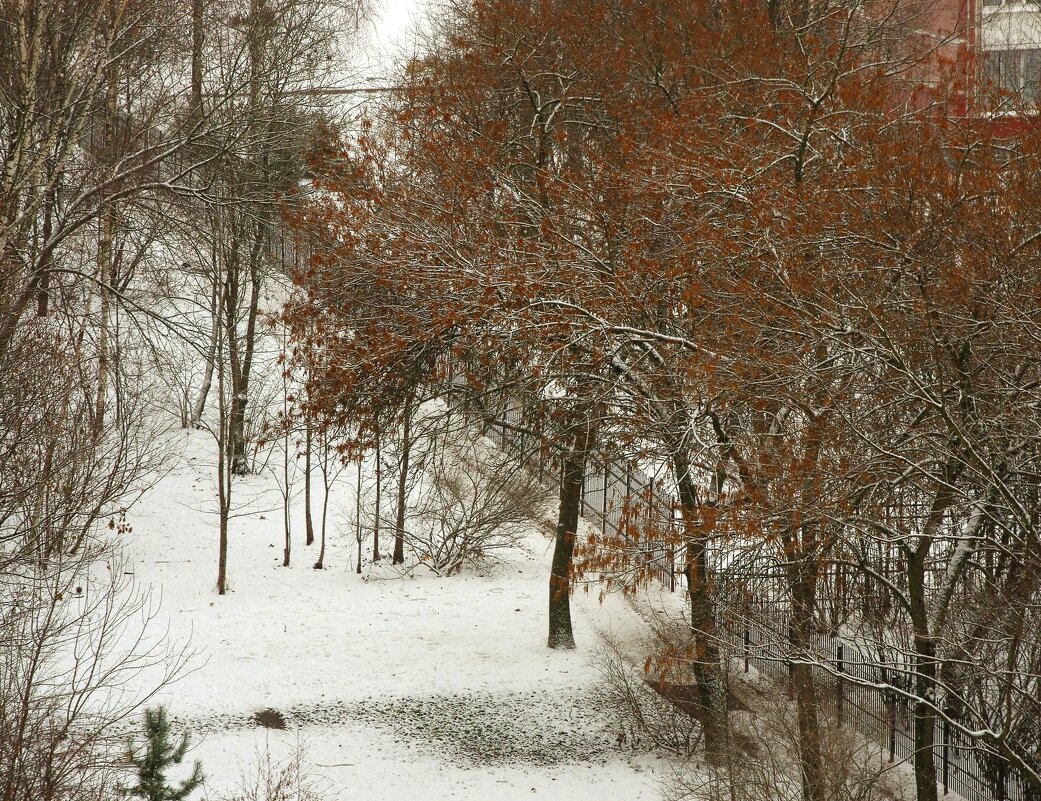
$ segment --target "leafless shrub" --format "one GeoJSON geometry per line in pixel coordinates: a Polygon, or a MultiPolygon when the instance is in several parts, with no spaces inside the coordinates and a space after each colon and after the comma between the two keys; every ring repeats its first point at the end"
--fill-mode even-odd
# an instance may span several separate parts
{"type": "Polygon", "coordinates": [[[47,798],[57,801],[84,801],[110,796],[122,770],[126,743],[117,728],[142,708],[156,691],[186,671],[192,654],[184,647],[176,647],[150,630],[157,608],[150,595],[134,591],[132,578],[115,553],[83,550],[73,557],[59,552],[44,568],[34,564],[9,565],[0,577],[0,798],[23,801],[47,798]]]}
{"type": "MultiPolygon", "coordinates": [[[[715,765],[685,764],[674,770],[664,784],[664,795],[671,801],[799,801],[804,798],[800,774],[800,749],[802,744],[794,706],[782,685],[772,685],[754,693],[746,687],[744,694],[750,697],[751,712],[731,714],[728,747],[723,761],[715,765]]],[[[908,801],[914,795],[889,765],[882,765],[878,748],[850,730],[830,722],[820,731],[820,745],[827,769],[824,774],[827,785],[816,796],[833,801],[908,801]]]]}
{"type": "Polygon", "coordinates": [[[2,367],[6,379],[0,383],[0,540],[0,568],[31,561],[45,567],[47,562],[86,547],[97,533],[99,520],[111,519],[114,528],[122,506],[129,503],[128,490],[161,470],[164,457],[160,432],[148,425],[147,395],[131,382],[121,382],[112,392],[113,413],[102,431],[97,428],[94,397],[97,391],[91,365],[84,364],[57,327],[27,326],[11,348],[2,367]]]}
{"type": "Polygon", "coordinates": [[[108,797],[121,770],[119,758],[126,745],[115,729],[144,705],[153,692],[186,669],[190,654],[149,630],[157,607],[147,593],[138,592],[114,544],[131,527],[125,511],[162,468],[164,459],[162,431],[150,422],[148,388],[140,377],[111,360],[103,376],[96,359],[85,357],[78,335],[86,323],[57,316],[27,322],[16,331],[0,361],[0,489],[0,797],[8,801],[75,801],[108,797]]]}
{"type": "Polygon", "coordinates": [[[634,748],[645,746],[664,750],[683,756],[691,756],[701,741],[701,727],[694,716],[653,688],[642,666],[635,665],[625,656],[619,643],[610,637],[603,637],[595,665],[600,677],[597,693],[600,703],[614,715],[618,730],[618,744],[627,744],[634,748]]]}
{"type": "Polygon", "coordinates": [[[430,447],[425,458],[424,484],[418,491],[418,499],[410,514],[406,540],[422,562],[440,576],[460,571],[465,564],[475,565],[494,559],[498,553],[515,546],[524,532],[525,525],[537,520],[549,494],[536,475],[521,467],[509,456],[484,446],[481,442],[465,441],[430,447]]]}
{"type": "Polygon", "coordinates": [[[241,772],[238,785],[232,792],[218,795],[214,801],[325,801],[327,796],[320,786],[322,782],[309,765],[303,745],[298,741],[286,758],[278,759],[272,755],[269,744],[265,743],[264,749],[256,752],[252,764],[241,772]]]}

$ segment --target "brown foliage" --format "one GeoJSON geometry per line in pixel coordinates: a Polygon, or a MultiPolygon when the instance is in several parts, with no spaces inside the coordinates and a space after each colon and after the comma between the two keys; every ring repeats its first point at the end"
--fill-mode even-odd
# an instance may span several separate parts
{"type": "MultiPolygon", "coordinates": [[[[696,653],[712,668],[715,579],[708,566],[709,549],[745,550],[777,567],[794,614],[787,647],[808,659],[813,633],[824,625],[823,573],[829,565],[845,565],[862,595],[881,585],[891,603],[885,625],[906,635],[905,664],[921,737],[930,737],[945,689],[936,662],[974,652],[966,627],[956,633],[949,613],[978,588],[966,581],[1000,551],[1018,566],[987,576],[994,586],[1030,586],[1037,557],[1041,292],[1037,276],[1041,222],[1036,190],[1041,133],[1029,124],[1013,144],[1001,142],[966,83],[973,61],[941,37],[939,47],[913,32],[932,12],[909,4],[518,2],[450,5],[428,56],[407,65],[404,89],[357,142],[330,145],[319,168],[326,197],[299,225],[327,246],[299,279],[300,294],[287,313],[299,334],[299,362],[314,372],[312,402],[375,429],[417,385],[442,393],[451,363],[475,403],[500,390],[523,395],[561,419],[581,408],[596,418],[599,439],[670,470],[683,520],[679,526],[627,528],[636,535],[668,537],[684,548],[696,653]]],[[[822,798],[824,764],[813,686],[794,671],[809,799],[822,798]]],[[[1033,770],[984,702],[956,721],[1026,770],[1033,770]]],[[[633,538],[590,542],[587,567],[634,578],[633,538]]],[[[867,617],[847,616],[841,623],[882,643],[867,617]]],[[[567,451],[566,425],[543,429],[551,445],[567,451]]],[[[920,798],[936,785],[923,761],[918,767],[920,798]]],[[[988,694],[1025,696],[1025,678],[988,694]]]]}

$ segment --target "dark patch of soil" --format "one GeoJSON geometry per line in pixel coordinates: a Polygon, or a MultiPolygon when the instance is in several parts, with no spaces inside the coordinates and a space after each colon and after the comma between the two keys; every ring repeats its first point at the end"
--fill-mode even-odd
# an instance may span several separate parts
{"type": "Polygon", "coordinates": [[[284,716],[279,711],[269,708],[257,712],[253,717],[253,720],[257,726],[272,729],[283,730],[287,728],[287,722],[284,716]]]}

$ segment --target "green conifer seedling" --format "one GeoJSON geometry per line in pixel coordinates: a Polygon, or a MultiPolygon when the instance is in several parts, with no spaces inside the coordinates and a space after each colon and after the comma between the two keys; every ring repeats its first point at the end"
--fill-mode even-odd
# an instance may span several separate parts
{"type": "Polygon", "coordinates": [[[190,776],[177,788],[167,784],[165,775],[168,768],[181,763],[189,747],[189,736],[186,731],[177,742],[173,739],[165,708],[159,707],[145,710],[145,741],[143,750],[136,750],[132,740],[129,747],[130,762],[138,769],[138,784],[125,791],[128,796],[146,801],[182,801],[201,784],[204,778],[200,763],[196,761],[190,776]]]}

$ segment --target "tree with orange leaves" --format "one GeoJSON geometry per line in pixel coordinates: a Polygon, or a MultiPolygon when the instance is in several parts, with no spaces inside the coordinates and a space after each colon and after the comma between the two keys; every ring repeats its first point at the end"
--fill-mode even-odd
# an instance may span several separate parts
{"type": "MultiPolygon", "coordinates": [[[[301,314],[319,322],[303,351],[317,377],[315,397],[346,414],[390,405],[418,387],[443,392],[446,364],[463,365],[470,402],[490,408],[505,391],[525,395],[559,424],[544,429],[564,471],[551,589],[551,640],[570,645],[570,623],[554,628],[554,602],[570,589],[582,469],[592,442],[617,441],[670,468],[682,519],[679,530],[690,609],[690,661],[710,758],[719,758],[728,743],[718,620],[719,581],[710,564],[710,549],[752,550],[776,569],[791,618],[781,644],[791,665],[800,734],[801,786],[805,801],[834,798],[819,739],[823,725],[815,637],[828,624],[866,638],[869,620],[824,620],[828,569],[841,564],[862,592],[875,581],[903,605],[889,625],[910,638],[901,663],[911,682],[898,687],[913,705],[917,796],[935,799],[934,724],[939,715],[1026,770],[1023,751],[986,716],[985,735],[954,716],[940,696],[966,698],[943,673],[968,640],[945,625],[954,600],[969,601],[971,567],[998,543],[983,532],[1003,531],[1023,566],[1035,560],[1030,471],[1037,454],[1028,420],[1035,407],[1036,295],[1014,277],[1036,257],[1035,206],[1027,194],[1035,152],[1029,140],[1012,165],[993,162],[994,143],[975,128],[945,119],[952,103],[932,92],[937,107],[923,108],[914,81],[936,54],[915,51],[914,10],[905,4],[852,5],[531,2],[453,6],[430,56],[410,64],[403,92],[388,105],[388,118],[353,148],[335,147],[322,185],[335,198],[312,219],[332,245],[302,278],[301,314]],[[869,554],[883,545],[903,554],[897,572],[878,569],[869,554]],[[972,358],[978,341],[988,358],[972,358]]],[[[633,564],[626,543],[603,539],[582,548],[586,567],[604,572],[633,564]]],[[[994,587],[1030,587],[1027,568],[991,578],[994,587]]],[[[996,694],[1021,693],[1028,681],[991,691],[975,708],[978,723],[996,694]]]]}

